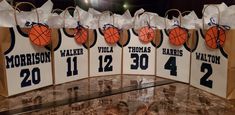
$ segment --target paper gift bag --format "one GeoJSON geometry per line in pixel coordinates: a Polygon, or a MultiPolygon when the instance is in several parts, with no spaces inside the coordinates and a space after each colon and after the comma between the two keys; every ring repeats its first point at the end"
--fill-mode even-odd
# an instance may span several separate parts
{"type": "Polygon", "coordinates": [[[54,84],[59,84],[73,81],[86,78],[88,77],[88,48],[85,43],[89,42],[88,41],[88,28],[80,24],[81,20],[80,15],[81,12],[77,9],[79,8],[71,7],[67,7],[66,10],[59,15],[54,15],[58,18],[51,18],[52,20],[50,21],[54,27],[59,27],[61,21],[62,19],[63,27],[54,32],[58,34],[58,35],[54,37],[53,42],[53,66],[54,84]],[[72,17],[69,13],[69,9],[74,9],[74,17],[72,17]],[[75,17],[79,17],[77,18],[73,18],[75,17]]]}
{"type": "MultiPolygon", "coordinates": [[[[234,54],[235,48],[235,42],[234,38],[235,36],[235,32],[233,28],[229,30],[228,31],[229,27],[221,24],[222,20],[226,18],[231,23],[233,23],[234,18],[228,17],[231,15],[219,15],[225,13],[226,14],[230,12],[235,10],[220,12],[220,9],[216,6],[211,5],[210,7],[214,12],[216,9],[218,12],[214,18],[214,15],[208,16],[204,15],[202,23],[202,29],[197,31],[198,37],[195,41],[195,47],[192,52],[191,69],[191,77],[190,84],[195,87],[199,88],[206,91],[224,98],[231,99],[235,99],[235,75],[234,77],[235,68],[234,70],[235,64],[234,60],[235,52],[234,54]]],[[[210,8],[208,6],[205,7],[203,12],[210,12],[210,9],[206,10],[206,8],[210,8]]],[[[209,14],[211,13],[206,13],[209,14]]]]}
{"type": "MultiPolygon", "coordinates": [[[[9,28],[1,28],[1,43],[0,41],[1,47],[1,67],[0,66],[1,72],[1,77],[0,94],[4,96],[10,96],[14,95],[28,91],[44,87],[52,84],[51,54],[50,50],[42,46],[50,43],[50,30],[47,26],[38,23],[39,19],[37,9],[32,13],[37,14],[37,22],[32,25],[28,33],[23,32],[23,30],[18,24],[17,15],[20,14],[15,11],[15,18],[16,26],[9,28]],[[39,32],[37,29],[41,29],[39,32]],[[37,37],[41,35],[43,37],[37,37]],[[38,31],[36,34],[35,31],[38,31]],[[44,41],[41,40],[44,39],[44,41]]],[[[33,4],[27,2],[23,2],[16,5],[16,9],[20,5],[24,4],[28,4],[36,8],[33,4]]]]}
{"type": "Polygon", "coordinates": [[[189,33],[189,30],[181,26],[181,20],[182,17],[180,11],[179,11],[175,9],[171,9],[166,12],[166,17],[170,11],[177,11],[179,14],[179,18],[181,19],[176,19],[170,20],[165,19],[165,29],[161,30],[162,34],[161,40],[160,41],[160,45],[157,46],[157,55],[156,68],[157,76],[182,82],[189,83],[190,69],[190,57],[189,38],[190,40],[192,35],[193,34],[189,33]]]}
{"type": "Polygon", "coordinates": [[[152,24],[155,16],[153,14],[145,12],[141,15],[138,14],[134,17],[133,28],[128,30],[129,37],[128,38],[127,42],[124,44],[123,49],[123,74],[127,74],[146,75],[155,75],[155,48],[155,42],[156,34],[154,25],[152,24]]]}
{"type": "Polygon", "coordinates": [[[122,54],[121,56],[122,49],[121,51],[121,46],[118,42],[120,38],[120,31],[121,31],[116,24],[117,19],[114,14],[110,16],[110,15],[109,11],[108,13],[103,13],[99,16],[98,17],[97,26],[94,32],[95,38],[91,40],[90,41],[89,57],[90,59],[90,75],[91,77],[96,76],[110,75],[121,74],[121,62],[122,54]]]}

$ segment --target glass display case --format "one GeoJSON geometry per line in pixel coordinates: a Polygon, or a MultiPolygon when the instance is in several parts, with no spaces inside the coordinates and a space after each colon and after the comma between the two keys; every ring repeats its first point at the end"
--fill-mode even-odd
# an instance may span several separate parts
{"type": "Polygon", "coordinates": [[[233,114],[235,111],[235,101],[232,100],[228,101],[195,88],[183,83],[173,81],[160,78],[154,76],[116,75],[114,76],[109,76],[90,78],[55,86],[52,86],[6,98],[4,97],[0,97],[0,114],[12,114],[35,115],[98,115],[111,114],[131,115],[133,114],[138,115],[149,114],[147,115],[164,114],[233,114]]]}

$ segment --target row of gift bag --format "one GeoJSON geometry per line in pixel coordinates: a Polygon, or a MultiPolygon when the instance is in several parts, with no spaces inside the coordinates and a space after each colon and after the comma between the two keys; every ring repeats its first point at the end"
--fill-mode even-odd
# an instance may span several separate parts
{"type": "MultiPolygon", "coordinates": [[[[110,22],[100,24],[101,17],[107,17],[102,14],[98,16],[97,23],[102,26],[95,29],[77,22],[75,27],[71,28],[50,28],[46,25],[41,23],[26,21],[27,29],[23,29],[18,25],[11,27],[5,27],[1,28],[1,41],[0,46],[1,56],[0,60],[1,64],[0,69],[1,74],[0,93],[5,96],[10,96],[54,84],[58,84],[96,76],[124,74],[145,75],[153,75],[182,82],[189,83],[194,86],[222,97],[230,99],[234,98],[235,92],[235,77],[233,76],[235,63],[233,60],[235,56],[233,52],[235,47],[233,38],[234,34],[233,30],[227,25],[218,24],[216,20],[220,20],[212,16],[209,18],[208,29],[203,28],[199,29],[185,28],[188,26],[182,26],[183,23],[181,17],[170,20],[164,19],[163,25],[168,25],[170,28],[159,28],[151,25],[148,13],[144,13],[139,17],[144,18],[138,20],[138,16],[133,18],[135,24],[130,29],[117,27],[114,23],[110,22]],[[139,21],[144,24],[137,28],[139,21]],[[147,24],[145,17],[149,21],[147,24]]],[[[15,10],[14,14],[15,22],[17,22],[17,13],[15,10]]],[[[111,20],[115,20],[114,16],[107,15],[111,20]]]]}

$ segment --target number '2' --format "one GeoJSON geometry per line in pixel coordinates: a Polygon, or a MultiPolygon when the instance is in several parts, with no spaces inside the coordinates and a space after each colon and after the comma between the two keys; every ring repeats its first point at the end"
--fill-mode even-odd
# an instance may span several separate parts
{"type": "Polygon", "coordinates": [[[212,88],[213,84],[213,81],[212,80],[208,80],[208,79],[211,75],[213,72],[211,64],[206,63],[202,63],[201,68],[201,72],[205,72],[206,69],[207,71],[207,72],[200,80],[200,84],[209,88],[212,88]]]}

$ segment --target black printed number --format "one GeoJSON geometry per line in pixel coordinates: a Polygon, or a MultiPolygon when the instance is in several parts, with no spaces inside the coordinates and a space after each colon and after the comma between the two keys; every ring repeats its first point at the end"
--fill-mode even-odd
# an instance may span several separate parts
{"type": "Polygon", "coordinates": [[[24,78],[23,79],[21,83],[21,87],[25,87],[30,86],[33,84],[35,85],[40,83],[41,79],[40,78],[40,69],[38,68],[33,68],[31,72],[29,69],[25,69],[21,70],[20,75],[20,77],[24,78]],[[30,78],[30,73],[32,78],[30,80],[29,76],[30,78]]]}
{"type": "Polygon", "coordinates": [[[77,62],[77,57],[72,57],[74,58],[68,57],[67,59],[67,63],[68,67],[66,68],[68,68],[67,73],[68,78],[70,76],[78,75],[77,62]],[[73,67],[74,67],[72,71],[72,65],[73,63],[73,67]],[[72,63],[72,61],[73,61],[73,62],[72,63]]]}
{"type": "Polygon", "coordinates": [[[206,69],[207,71],[207,72],[200,80],[200,84],[207,87],[212,88],[213,82],[212,80],[208,80],[208,79],[211,75],[213,72],[211,64],[203,63],[202,62],[201,68],[201,72],[204,72],[204,74],[206,69]]]}
{"type": "Polygon", "coordinates": [[[175,76],[177,76],[177,70],[176,61],[176,57],[170,57],[166,63],[164,67],[164,69],[169,70],[170,70],[170,75],[175,76]]]}
{"type": "Polygon", "coordinates": [[[133,64],[131,64],[131,69],[138,69],[140,66],[140,69],[145,70],[148,68],[148,55],[146,54],[142,54],[139,56],[140,55],[133,53],[135,54],[131,54],[131,58],[133,59],[133,64]]]}
{"type": "Polygon", "coordinates": [[[111,55],[107,55],[103,57],[105,58],[103,58],[102,54],[100,57],[99,55],[99,66],[98,71],[101,72],[106,72],[113,71],[113,66],[111,64],[113,59],[111,55]],[[103,62],[107,63],[106,64],[103,68],[103,62]]]}

